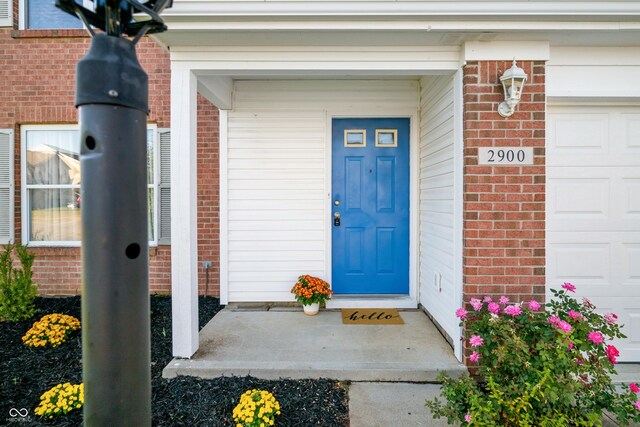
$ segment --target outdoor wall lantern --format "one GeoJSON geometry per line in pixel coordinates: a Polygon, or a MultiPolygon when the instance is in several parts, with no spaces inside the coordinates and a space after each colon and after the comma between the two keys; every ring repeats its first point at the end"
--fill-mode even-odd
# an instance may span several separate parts
{"type": "Polygon", "coordinates": [[[505,96],[505,100],[499,104],[498,109],[499,114],[503,117],[509,117],[515,112],[515,108],[519,103],[521,99],[522,90],[527,79],[527,75],[522,68],[518,67],[514,57],[512,67],[506,71],[500,78],[501,83],[502,83],[505,96]]]}

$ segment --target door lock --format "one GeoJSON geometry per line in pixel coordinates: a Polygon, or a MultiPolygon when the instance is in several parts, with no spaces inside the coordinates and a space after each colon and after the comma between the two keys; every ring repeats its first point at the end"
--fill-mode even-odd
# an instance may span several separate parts
{"type": "Polygon", "coordinates": [[[334,226],[338,227],[339,225],[340,227],[340,219],[341,217],[339,212],[335,212],[334,215],[334,226]]]}

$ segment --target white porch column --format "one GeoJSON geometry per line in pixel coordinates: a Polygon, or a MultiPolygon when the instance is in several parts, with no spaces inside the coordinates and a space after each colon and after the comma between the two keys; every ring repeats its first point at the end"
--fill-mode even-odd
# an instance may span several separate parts
{"type": "Polygon", "coordinates": [[[197,120],[197,78],[189,68],[178,63],[172,62],[171,71],[171,253],[172,275],[172,325],[173,357],[190,358],[197,350],[199,345],[198,336],[197,216],[196,126],[197,120]]]}

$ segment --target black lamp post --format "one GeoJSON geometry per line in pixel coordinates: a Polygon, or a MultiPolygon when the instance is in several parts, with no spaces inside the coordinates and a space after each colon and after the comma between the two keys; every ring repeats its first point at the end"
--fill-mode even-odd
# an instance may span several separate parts
{"type": "Polygon", "coordinates": [[[151,0],[143,4],[135,0],[94,0],[94,10],[89,10],[72,0],[57,0],[56,6],[82,19],[92,36],[91,46],[87,54],[77,65],[76,105],[79,111],[80,133],[82,247],[82,336],[83,378],[85,394],[84,421],[85,426],[151,426],[150,346],[150,324],[148,278],[148,223],[146,122],[148,111],[148,78],[136,58],[135,45],[144,34],[165,31],[166,27],[158,15],[172,0],[151,0]],[[144,21],[133,21],[134,16],[147,15],[144,21]],[[99,34],[94,33],[94,27],[103,31],[99,34]]]}

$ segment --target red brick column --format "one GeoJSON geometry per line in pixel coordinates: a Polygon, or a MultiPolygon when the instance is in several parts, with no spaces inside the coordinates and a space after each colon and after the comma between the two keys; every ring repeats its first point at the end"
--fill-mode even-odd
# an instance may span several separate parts
{"type": "Polygon", "coordinates": [[[220,254],[219,249],[220,245],[219,234],[219,203],[220,199],[219,184],[219,110],[198,93],[197,114],[197,188],[198,211],[197,215],[198,241],[198,248],[199,294],[205,294],[206,288],[206,275],[202,265],[202,261],[210,261],[208,295],[220,296],[219,283],[220,272],[219,265],[220,254]]]}
{"type": "Polygon", "coordinates": [[[464,68],[463,92],[464,98],[464,298],[467,303],[470,298],[488,295],[507,295],[513,302],[534,299],[543,302],[545,293],[545,63],[540,61],[517,62],[528,75],[521,102],[512,116],[504,118],[497,113],[498,104],[505,99],[499,78],[511,65],[511,61],[480,61],[468,63],[464,68]],[[534,147],[534,166],[478,166],[478,147],[505,147],[534,147]]]}

